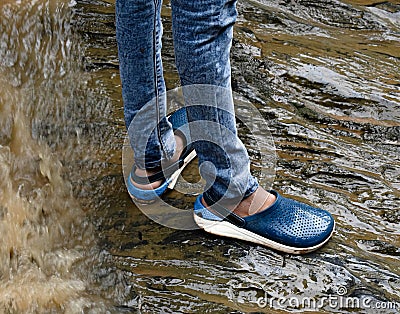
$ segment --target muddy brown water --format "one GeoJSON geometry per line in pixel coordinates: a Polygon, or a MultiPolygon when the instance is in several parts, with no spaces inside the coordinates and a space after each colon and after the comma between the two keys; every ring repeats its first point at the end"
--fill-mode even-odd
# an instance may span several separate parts
{"type": "MultiPolygon", "coordinates": [[[[166,228],[147,219],[133,204],[126,193],[121,168],[121,148],[125,137],[114,27],[114,1],[88,0],[76,1],[35,0],[1,1],[0,7],[0,313],[7,313],[281,313],[311,310],[323,313],[398,313],[394,305],[400,301],[400,6],[397,1],[349,0],[297,1],[243,0],[238,3],[239,14],[232,51],[233,89],[254,104],[268,123],[276,145],[278,158],[274,188],[297,199],[309,201],[330,211],[336,218],[337,230],[332,240],[319,251],[302,257],[282,254],[251,244],[215,237],[198,230],[183,231],[166,228]],[[327,298],[341,295],[347,299],[372,301],[357,308],[351,304],[329,304],[327,298]],[[310,309],[300,303],[307,298],[319,304],[310,309]],[[261,303],[286,297],[286,303],[261,303]],[[366,305],[378,303],[382,309],[372,309],[366,305]]],[[[169,3],[164,3],[163,14],[165,28],[164,61],[168,89],[180,85],[173,60],[169,3]]],[[[190,210],[194,197],[171,193],[165,198],[171,203],[190,210]]],[[[256,174],[259,159],[244,131],[240,134],[248,146],[256,174]]],[[[191,166],[186,175],[196,176],[196,168],[191,166]]]]}

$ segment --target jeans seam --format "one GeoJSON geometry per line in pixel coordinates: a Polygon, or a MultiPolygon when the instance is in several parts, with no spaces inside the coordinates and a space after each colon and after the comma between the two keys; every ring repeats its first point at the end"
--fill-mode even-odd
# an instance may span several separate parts
{"type": "Polygon", "coordinates": [[[154,72],[154,78],[155,92],[156,100],[155,98],[156,111],[156,115],[157,121],[156,125],[157,129],[157,134],[161,148],[163,152],[165,151],[164,146],[162,139],[161,131],[159,126],[160,124],[160,119],[159,98],[159,90],[157,67],[157,41],[158,37],[157,30],[157,16],[158,4],[159,4],[157,0],[154,0],[154,6],[155,10],[154,14],[153,31],[153,50],[154,72]]]}

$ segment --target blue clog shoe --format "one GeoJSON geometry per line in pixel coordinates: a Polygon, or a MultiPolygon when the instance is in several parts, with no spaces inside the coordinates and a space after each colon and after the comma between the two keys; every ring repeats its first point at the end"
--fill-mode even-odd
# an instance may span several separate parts
{"type": "MultiPolygon", "coordinates": [[[[193,145],[189,144],[182,153],[178,161],[175,162],[167,167],[165,167],[160,171],[148,177],[142,177],[135,174],[137,168],[134,164],[128,178],[127,183],[128,192],[133,200],[143,205],[152,203],[156,200],[169,189],[173,189],[183,169],[196,157],[196,153],[193,147],[193,145]],[[163,182],[158,188],[150,190],[144,190],[136,187],[133,183],[142,184],[148,184],[162,180],[163,182]]],[[[186,126],[188,122],[185,108],[181,108],[175,112],[167,118],[172,125],[174,131],[186,126]]]]}
{"type": "MultiPolygon", "coordinates": [[[[328,212],[282,196],[277,191],[269,191],[276,196],[276,201],[271,206],[256,214],[243,218],[225,209],[221,216],[217,213],[212,213],[201,203],[202,195],[197,198],[194,207],[194,219],[198,226],[210,233],[223,236],[239,239],[259,244],[284,252],[294,254],[304,254],[315,250],[321,247],[329,240],[333,233],[335,224],[332,216],[328,212]]],[[[221,212],[221,208],[217,210],[221,212]]]]}

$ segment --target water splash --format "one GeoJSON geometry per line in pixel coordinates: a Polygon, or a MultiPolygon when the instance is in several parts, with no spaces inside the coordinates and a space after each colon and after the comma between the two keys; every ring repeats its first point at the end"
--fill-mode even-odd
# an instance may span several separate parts
{"type": "Polygon", "coordinates": [[[95,246],[91,225],[86,221],[84,209],[74,196],[73,187],[66,177],[65,159],[78,159],[82,153],[74,149],[76,138],[65,136],[64,130],[69,129],[81,110],[74,110],[85,104],[84,100],[88,93],[82,93],[86,80],[74,58],[80,58],[80,49],[71,29],[71,13],[66,2],[34,0],[0,5],[0,83],[2,87],[0,91],[0,232],[2,239],[0,246],[0,312],[17,313],[49,312],[53,310],[75,313],[91,307],[89,298],[83,297],[87,284],[73,266],[84,258],[86,247],[95,246]]]}

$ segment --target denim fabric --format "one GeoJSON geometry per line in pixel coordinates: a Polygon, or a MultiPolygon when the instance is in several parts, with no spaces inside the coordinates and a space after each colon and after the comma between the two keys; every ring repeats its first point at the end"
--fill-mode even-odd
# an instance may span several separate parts
{"type": "MultiPolygon", "coordinates": [[[[161,0],[116,0],[116,11],[117,37],[123,100],[125,121],[127,128],[131,123],[132,119],[145,104],[152,101],[156,104],[148,112],[148,121],[153,121],[145,129],[140,130],[144,133],[153,133],[146,147],[146,152],[142,149],[135,149],[135,161],[139,168],[152,168],[159,167],[162,158],[171,158],[175,148],[175,143],[172,130],[166,119],[165,86],[161,56],[161,48],[162,26],[160,14],[162,5],[161,0]]],[[[129,134],[132,147],[137,147],[139,142],[133,134],[129,134]]]]}
{"type": "MultiPolygon", "coordinates": [[[[199,157],[200,173],[207,183],[204,199],[210,205],[223,199],[239,201],[254,192],[258,186],[256,179],[251,176],[249,160],[247,152],[237,135],[230,81],[231,71],[229,58],[235,20],[237,15],[236,1],[224,0],[171,0],[174,44],[176,63],[183,88],[190,127],[190,137],[199,157]]],[[[165,86],[163,78],[161,56],[161,42],[162,28],[160,15],[161,5],[160,0],[116,0],[116,15],[117,35],[125,119],[132,147],[135,153],[135,162],[138,167],[149,169],[159,166],[163,160],[168,160],[173,154],[175,147],[171,126],[165,118],[166,107],[165,86]],[[144,135],[151,134],[150,139],[143,144],[144,135]],[[136,119],[140,111],[140,119],[136,119]]]]}

